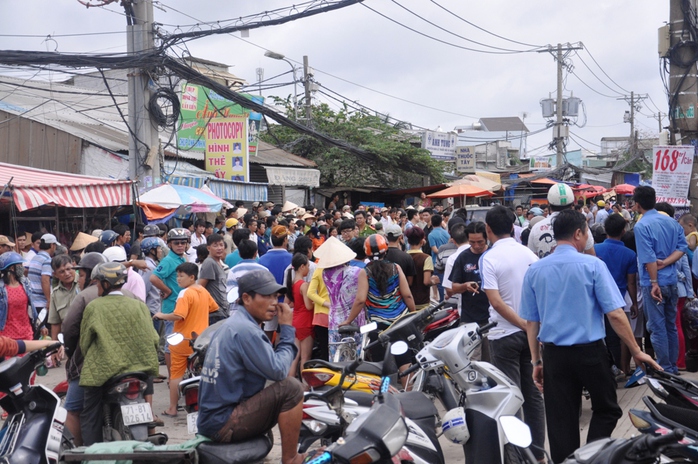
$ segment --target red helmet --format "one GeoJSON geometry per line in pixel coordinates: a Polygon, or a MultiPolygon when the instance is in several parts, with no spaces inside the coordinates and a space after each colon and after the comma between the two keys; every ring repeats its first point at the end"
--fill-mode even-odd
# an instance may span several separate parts
{"type": "Polygon", "coordinates": [[[388,249],[388,244],[386,240],[382,235],[378,234],[373,234],[366,238],[364,243],[364,247],[365,253],[368,258],[375,259],[379,259],[384,256],[388,249]]]}

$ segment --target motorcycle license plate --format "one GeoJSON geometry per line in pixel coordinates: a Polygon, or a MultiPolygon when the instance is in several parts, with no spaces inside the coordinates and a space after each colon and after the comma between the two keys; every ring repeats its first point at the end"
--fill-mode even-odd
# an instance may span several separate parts
{"type": "Polygon", "coordinates": [[[128,426],[154,422],[151,406],[147,403],[136,403],[134,404],[122,405],[121,409],[124,425],[128,426]]]}
{"type": "Polygon", "coordinates": [[[197,423],[198,417],[198,411],[190,413],[187,414],[187,423],[188,433],[191,434],[196,434],[198,431],[197,423]]]}

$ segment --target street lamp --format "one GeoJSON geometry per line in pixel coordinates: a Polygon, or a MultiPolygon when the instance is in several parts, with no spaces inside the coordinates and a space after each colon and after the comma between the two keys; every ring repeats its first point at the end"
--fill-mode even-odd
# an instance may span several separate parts
{"type": "Polygon", "coordinates": [[[297,109],[298,111],[297,96],[297,79],[296,68],[293,63],[289,60],[282,54],[271,51],[266,51],[263,56],[277,60],[281,60],[287,62],[291,66],[293,74],[294,88],[293,98],[294,110],[294,116],[296,121],[298,121],[298,116],[297,109]]]}

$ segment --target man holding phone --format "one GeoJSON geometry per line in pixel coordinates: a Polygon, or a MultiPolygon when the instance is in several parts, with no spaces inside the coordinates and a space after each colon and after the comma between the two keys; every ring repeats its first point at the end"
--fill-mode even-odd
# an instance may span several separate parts
{"type": "MultiPolygon", "coordinates": [[[[456,260],[449,278],[452,284],[451,291],[455,294],[462,294],[460,313],[461,323],[467,323],[475,322],[482,326],[488,323],[489,317],[489,302],[486,294],[480,288],[482,282],[479,265],[480,258],[487,249],[486,226],[481,222],[471,222],[465,229],[470,247],[461,253],[456,260]]],[[[472,358],[478,360],[489,361],[489,353],[488,344],[484,339],[481,348],[483,353],[474,352],[472,358]]]]}

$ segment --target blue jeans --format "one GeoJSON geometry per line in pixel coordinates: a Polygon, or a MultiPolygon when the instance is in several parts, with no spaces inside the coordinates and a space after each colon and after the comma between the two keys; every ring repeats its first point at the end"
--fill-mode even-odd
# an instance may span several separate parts
{"type": "Polygon", "coordinates": [[[647,323],[647,328],[650,333],[650,337],[656,356],[658,364],[666,371],[674,374],[678,372],[676,363],[678,356],[678,333],[676,325],[676,320],[678,296],[677,285],[660,286],[663,301],[659,302],[653,299],[651,295],[651,287],[642,287],[643,308],[647,323]]]}

